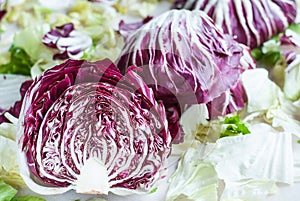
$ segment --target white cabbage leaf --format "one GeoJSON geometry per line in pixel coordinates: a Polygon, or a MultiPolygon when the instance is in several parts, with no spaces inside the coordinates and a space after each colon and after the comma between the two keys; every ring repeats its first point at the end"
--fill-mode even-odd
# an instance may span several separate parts
{"type": "Polygon", "coordinates": [[[170,179],[170,183],[168,191],[166,201],[184,201],[218,201],[217,187],[218,189],[218,178],[213,166],[209,162],[204,162],[201,158],[201,153],[205,145],[195,142],[194,147],[190,147],[185,153],[180,161],[179,160],[178,166],[175,172],[170,179]]]}
{"type": "MultiPolygon", "coordinates": [[[[248,99],[247,112],[252,113],[257,112],[264,116],[265,121],[271,124],[273,127],[282,129],[287,132],[300,137],[300,106],[285,97],[285,96],[279,87],[275,83],[270,80],[268,76],[268,72],[264,69],[255,69],[246,71],[242,76],[243,85],[247,94],[248,99]]],[[[253,118],[248,123],[253,123],[253,118]]]]}
{"type": "Polygon", "coordinates": [[[0,180],[2,180],[6,183],[14,187],[24,187],[25,185],[19,173],[19,167],[17,157],[17,144],[15,140],[16,134],[16,126],[13,124],[7,123],[3,123],[1,124],[0,125],[0,180]]]}
{"type": "Polygon", "coordinates": [[[246,179],[248,180],[234,181],[226,181],[225,184],[225,188],[220,199],[220,201],[239,201],[237,200],[244,201],[265,201],[267,196],[276,193],[277,189],[277,187],[274,181],[267,180],[251,179],[246,179]]]}
{"type": "Polygon", "coordinates": [[[205,153],[205,161],[212,163],[214,165],[219,178],[225,181],[237,181],[247,179],[260,179],[269,180],[291,184],[294,180],[294,168],[292,144],[292,136],[290,133],[280,132],[276,130],[267,124],[260,123],[249,127],[251,134],[241,136],[227,137],[222,138],[213,144],[208,144],[205,153]]]}

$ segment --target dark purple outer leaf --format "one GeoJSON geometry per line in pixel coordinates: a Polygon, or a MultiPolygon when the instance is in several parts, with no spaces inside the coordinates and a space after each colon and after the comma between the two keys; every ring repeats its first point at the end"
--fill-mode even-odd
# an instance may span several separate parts
{"type": "Polygon", "coordinates": [[[207,13],[217,24],[223,28],[224,32],[230,34],[238,41],[252,48],[258,47],[264,42],[282,31],[295,20],[297,13],[296,0],[260,0],[256,1],[242,0],[238,1],[232,0],[179,0],[174,3],[174,8],[194,10],[201,10],[207,13]]]}
{"type": "Polygon", "coordinates": [[[23,133],[19,141],[23,151],[26,156],[28,165],[33,175],[45,184],[62,187],[75,185],[81,168],[89,157],[95,157],[106,166],[108,172],[110,188],[122,188],[145,192],[150,191],[156,181],[163,177],[162,172],[165,161],[170,152],[170,134],[167,129],[165,110],[162,104],[158,104],[154,98],[152,90],[147,87],[141,78],[129,68],[125,77],[109,59],[95,62],[69,60],[64,63],[44,72],[42,76],[34,81],[26,94],[20,117],[21,125],[18,132],[23,133]]]}
{"type": "MultiPolygon", "coordinates": [[[[128,66],[133,65],[141,67],[144,70],[139,73],[145,81],[154,91],[157,100],[162,100],[167,110],[169,125],[174,144],[179,142],[174,139],[182,139],[178,121],[181,114],[190,104],[208,103],[236,85],[239,80],[240,74],[246,69],[255,67],[253,59],[250,55],[249,49],[233,40],[231,36],[225,34],[215,26],[211,19],[203,12],[199,11],[173,10],[154,18],[128,37],[118,61],[118,66],[124,74],[128,66]]],[[[235,107],[231,107],[227,110],[231,110],[235,107]]]]}
{"type": "Polygon", "coordinates": [[[120,21],[119,26],[119,33],[126,39],[130,34],[138,29],[143,25],[150,21],[153,17],[150,16],[146,17],[146,18],[139,22],[129,23],[125,23],[125,21],[123,20],[120,21]]]}
{"type": "Polygon", "coordinates": [[[0,22],[4,16],[5,15],[7,11],[5,10],[0,10],[0,22]]]}

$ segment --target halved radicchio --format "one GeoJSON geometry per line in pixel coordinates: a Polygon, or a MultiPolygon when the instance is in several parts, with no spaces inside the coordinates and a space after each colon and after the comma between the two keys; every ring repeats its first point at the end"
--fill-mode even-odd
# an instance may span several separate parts
{"type": "Polygon", "coordinates": [[[192,10],[201,10],[208,14],[214,20],[216,24],[222,27],[225,33],[232,35],[236,40],[252,48],[260,46],[261,44],[282,31],[296,19],[297,11],[296,0],[254,0],[256,1],[248,0],[176,0],[174,7],[177,8],[182,8],[192,10]]]}
{"type": "Polygon", "coordinates": [[[110,60],[104,60],[92,63],[92,62],[69,60],[64,63],[44,72],[30,87],[25,96],[20,116],[18,128],[18,134],[20,151],[21,173],[26,183],[32,190],[42,194],[57,194],[73,189],[80,193],[102,193],[106,194],[110,191],[117,194],[128,193],[143,193],[153,189],[159,180],[165,177],[165,161],[170,152],[170,135],[167,129],[167,121],[163,105],[156,102],[152,90],[148,88],[139,76],[130,69],[124,77],[110,60]]]}
{"type": "Polygon", "coordinates": [[[212,108],[210,115],[211,119],[216,116],[235,111],[242,108],[246,99],[243,87],[240,87],[240,82],[239,78],[241,74],[245,69],[254,68],[256,64],[251,56],[247,47],[234,41],[232,37],[223,33],[204,12],[196,10],[195,11],[181,10],[172,10],[154,18],[127,37],[125,45],[118,60],[118,66],[124,74],[129,66],[134,65],[143,68],[139,73],[146,83],[153,88],[157,100],[162,100],[167,110],[167,116],[172,137],[172,143],[179,143],[182,139],[182,134],[179,125],[179,119],[182,112],[192,104],[207,103],[208,107],[212,108]],[[218,104],[218,108],[211,107],[218,104]],[[218,100],[210,102],[217,98],[218,100]]]}

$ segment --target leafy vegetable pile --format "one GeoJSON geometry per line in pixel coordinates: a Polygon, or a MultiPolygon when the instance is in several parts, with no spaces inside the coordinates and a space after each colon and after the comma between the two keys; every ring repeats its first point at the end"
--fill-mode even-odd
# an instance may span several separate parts
{"type": "Polygon", "coordinates": [[[176,9],[153,15],[161,4],[166,2],[132,0],[77,1],[11,0],[0,0],[0,74],[24,74],[30,79],[21,86],[21,98],[9,108],[0,106],[0,200],[43,200],[36,197],[14,197],[18,189],[26,186],[37,193],[45,195],[61,194],[72,189],[80,193],[107,194],[111,192],[118,195],[139,194],[155,194],[161,183],[166,180],[170,156],[180,157],[177,168],[168,181],[168,190],[164,198],[168,201],[181,200],[206,201],[245,200],[250,201],[265,200],[267,196],[276,193],[278,184],[292,184],[300,181],[299,139],[300,135],[300,24],[293,24],[297,18],[299,4],[294,0],[251,1],[241,0],[180,0],[168,3],[176,9]],[[139,17],[140,21],[129,23],[132,16],[139,17]]]}

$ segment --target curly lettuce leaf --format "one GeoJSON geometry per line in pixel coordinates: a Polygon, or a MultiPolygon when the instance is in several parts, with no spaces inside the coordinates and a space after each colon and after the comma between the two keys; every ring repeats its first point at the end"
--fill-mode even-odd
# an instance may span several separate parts
{"type": "Polygon", "coordinates": [[[6,64],[0,66],[0,74],[15,74],[30,75],[30,71],[31,67],[33,64],[29,55],[21,48],[13,45],[14,46],[11,46],[9,50],[10,54],[10,62],[6,64]]]}
{"type": "Polygon", "coordinates": [[[235,201],[239,200],[254,201],[265,201],[267,196],[271,194],[273,194],[277,191],[277,187],[274,181],[259,179],[245,179],[247,180],[237,181],[229,181],[225,182],[225,188],[223,192],[220,200],[223,201],[235,201]]]}
{"type": "Polygon", "coordinates": [[[180,161],[179,161],[177,169],[170,179],[170,185],[167,194],[167,201],[181,200],[198,201],[218,201],[218,194],[217,190],[218,186],[218,178],[215,170],[212,164],[208,162],[204,162],[201,158],[201,144],[198,146],[194,147],[190,147],[185,153],[180,161]]]}
{"type": "Polygon", "coordinates": [[[232,136],[236,136],[242,134],[242,135],[249,134],[250,132],[246,125],[241,121],[239,116],[237,115],[235,116],[225,117],[224,121],[220,122],[227,127],[225,129],[220,135],[220,138],[225,137],[232,136]]]}
{"type": "Polygon", "coordinates": [[[16,154],[17,146],[15,139],[14,141],[16,134],[16,129],[15,125],[6,123],[2,123],[1,125],[0,123],[0,180],[1,180],[10,185],[17,188],[26,186],[19,174],[19,169],[17,159],[17,152],[16,154]]]}
{"type": "Polygon", "coordinates": [[[0,181],[0,201],[45,201],[45,199],[34,196],[20,196],[16,197],[18,191],[10,185],[6,183],[1,180],[0,181]]]}
{"type": "MultiPolygon", "coordinates": [[[[248,97],[248,102],[247,111],[250,113],[258,112],[264,118],[263,122],[270,123],[273,127],[281,129],[298,137],[300,137],[300,116],[299,112],[300,110],[300,106],[288,99],[277,85],[268,78],[268,72],[264,69],[256,69],[254,70],[246,71],[242,76],[242,81],[248,97]]],[[[253,122],[252,119],[249,123],[253,122]]]]}
{"type": "Polygon", "coordinates": [[[245,135],[222,138],[217,141],[216,144],[210,144],[206,147],[205,154],[205,161],[213,164],[217,173],[219,178],[225,181],[237,181],[247,179],[257,179],[257,178],[290,184],[294,182],[293,163],[292,138],[291,133],[278,131],[268,124],[259,123],[252,125],[249,128],[251,135],[245,135]]]}
{"type": "Polygon", "coordinates": [[[13,197],[17,194],[17,190],[12,187],[9,185],[8,185],[2,181],[0,179],[0,200],[3,201],[8,201],[12,200],[13,197]]]}
{"type": "Polygon", "coordinates": [[[14,45],[23,49],[30,57],[34,63],[40,59],[44,59],[48,61],[52,59],[50,55],[53,55],[53,51],[44,45],[41,41],[44,35],[49,31],[50,31],[50,27],[48,23],[43,25],[37,26],[33,28],[27,28],[15,34],[14,41],[14,45]],[[26,38],[26,40],[23,39],[26,38]]]}

